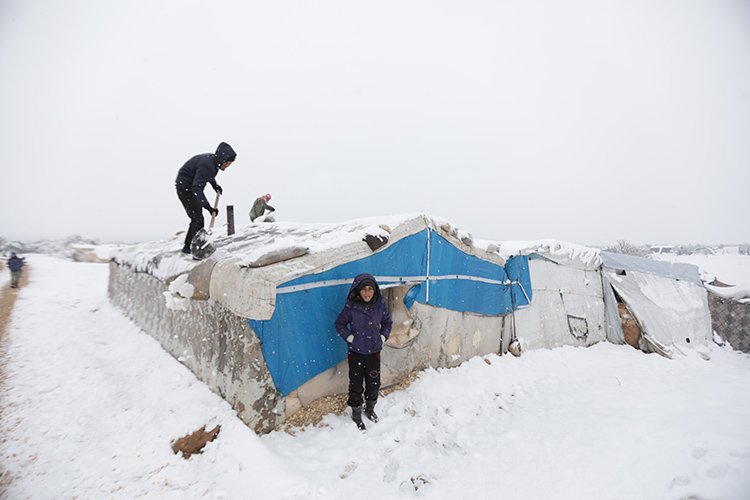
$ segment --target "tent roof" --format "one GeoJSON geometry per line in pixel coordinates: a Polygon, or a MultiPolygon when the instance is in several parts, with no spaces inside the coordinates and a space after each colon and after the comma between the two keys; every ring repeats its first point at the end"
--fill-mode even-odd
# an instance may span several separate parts
{"type": "Polygon", "coordinates": [[[381,237],[387,241],[386,247],[404,238],[429,228],[466,254],[503,266],[506,262],[499,254],[474,245],[470,234],[454,227],[446,219],[422,214],[408,214],[361,219],[331,224],[310,224],[279,222],[249,224],[238,229],[235,235],[217,237],[212,241],[217,250],[211,257],[202,261],[193,261],[191,257],[181,253],[183,235],[179,234],[170,239],[120,247],[111,254],[116,262],[132,266],[135,271],[147,273],[165,281],[190,272],[189,283],[205,291],[204,298],[210,296],[238,315],[249,318],[264,319],[271,316],[275,307],[276,288],[284,283],[304,275],[323,272],[334,267],[373,255],[374,250],[364,241],[367,236],[381,237]]]}
{"type": "MultiPolygon", "coordinates": [[[[333,260],[339,262],[346,261],[347,254],[341,251],[353,245],[365,255],[372,252],[364,241],[366,235],[383,236],[392,241],[429,227],[439,232],[464,251],[475,256],[503,264],[505,259],[474,246],[471,235],[467,232],[456,228],[446,219],[424,214],[403,214],[359,219],[336,223],[315,223],[269,222],[249,224],[237,228],[235,235],[225,237],[225,228],[215,228],[213,240],[216,252],[209,258],[215,262],[231,259],[232,265],[242,268],[249,267],[261,267],[278,262],[286,255],[310,255],[316,261],[333,260]]],[[[145,272],[164,280],[189,272],[201,263],[181,253],[184,233],[179,233],[168,239],[129,245],[122,245],[112,250],[109,256],[118,262],[130,265],[138,272],[145,272]]],[[[300,268],[308,271],[317,266],[308,258],[295,262],[300,268]]]]}
{"type": "Polygon", "coordinates": [[[621,254],[602,251],[601,256],[604,267],[611,269],[642,272],[689,282],[702,286],[698,267],[692,264],[673,262],[660,261],[639,257],[621,254]]]}

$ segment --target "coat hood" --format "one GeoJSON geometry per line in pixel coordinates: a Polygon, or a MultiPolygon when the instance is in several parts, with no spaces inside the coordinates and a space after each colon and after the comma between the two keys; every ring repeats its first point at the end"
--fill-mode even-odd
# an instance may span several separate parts
{"type": "Polygon", "coordinates": [[[217,160],[219,165],[220,165],[227,161],[234,161],[236,158],[236,153],[230,145],[224,142],[221,142],[216,149],[215,156],[217,160]]]}
{"type": "Polygon", "coordinates": [[[374,303],[381,296],[381,292],[378,284],[374,277],[370,274],[366,273],[363,273],[356,276],[350,288],[348,296],[348,300],[358,300],[358,293],[360,288],[367,282],[371,282],[375,292],[375,294],[372,302],[374,303]]]}

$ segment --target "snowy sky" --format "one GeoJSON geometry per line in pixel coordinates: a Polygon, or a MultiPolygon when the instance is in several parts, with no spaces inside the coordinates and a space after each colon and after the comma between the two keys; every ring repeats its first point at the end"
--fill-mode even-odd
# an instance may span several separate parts
{"type": "Polygon", "coordinates": [[[623,238],[636,243],[748,242],[746,218],[750,208],[750,2],[739,0],[701,0],[448,1],[317,2],[187,1],[4,0],[0,5],[0,141],[3,196],[0,208],[0,236],[16,239],[65,236],[74,233],[106,240],[137,241],[166,237],[188,225],[172,184],[177,170],[192,155],[213,150],[222,139],[237,149],[238,161],[216,179],[225,189],[222,206],[235,204],[238,224],[244,224],[253,198],[271,191],[278,221],[331,222],[382,214],[423,212],[445,217],[480,238],[499,240],[554,238],[586,244],[607,244],[623,238]]]}

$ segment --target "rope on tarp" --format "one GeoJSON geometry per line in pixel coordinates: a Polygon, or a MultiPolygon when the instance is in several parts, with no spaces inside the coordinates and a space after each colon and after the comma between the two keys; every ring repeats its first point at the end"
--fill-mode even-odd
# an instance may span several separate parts
{"type": "Polygon", "coordinates": [[[430,282],[429,284],[430,277],[430,257],[431,247],[430,243],[431,239],[431,231],[430,227],[426,227],[427,235],[427,251],[426,274],[426,299],[425,301],[428,305],[429,303],[430,282]]]}

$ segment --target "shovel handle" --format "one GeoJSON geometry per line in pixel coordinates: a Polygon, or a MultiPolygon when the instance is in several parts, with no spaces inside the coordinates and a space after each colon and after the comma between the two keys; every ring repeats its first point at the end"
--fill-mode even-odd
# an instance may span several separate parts
{"type": "MultiPolygon", "coordinates": [[[[216,192],[216,197],[214,205],[214,209],[218,209],[220,194],[216,192]]],[[[214,225],[216,216],[212,214],[209,226],[209,229],[212,229],[214,225]]]]}

